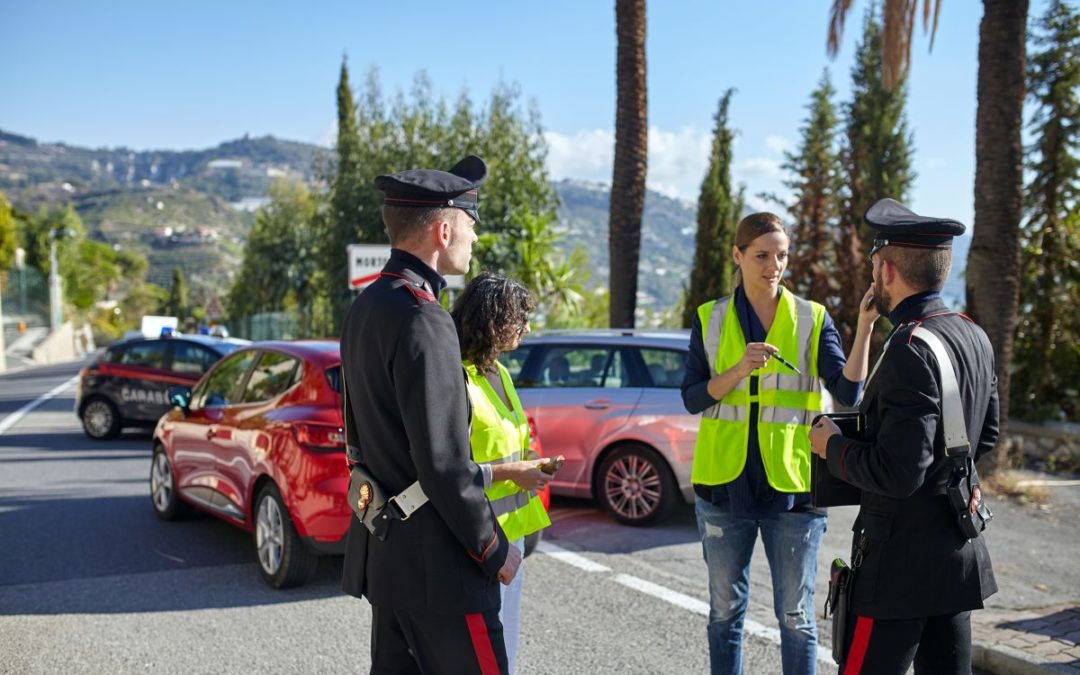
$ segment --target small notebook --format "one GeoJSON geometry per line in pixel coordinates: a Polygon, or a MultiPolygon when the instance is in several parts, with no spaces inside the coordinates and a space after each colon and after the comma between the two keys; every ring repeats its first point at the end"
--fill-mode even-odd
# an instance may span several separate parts
{"type": "MultiPolygon", "coordinates": [[[[850,505],[858,505],[860,501],[860,489],[832,475],[825,460],[814,453],[811,462],[811,503],[815,508],[850,505]]],[[[814,418],[814,425],[821,416],[829,417],[835,422],[845,437],[862,440],[863,417],[859,412],[828,413],[814,418]]]]}

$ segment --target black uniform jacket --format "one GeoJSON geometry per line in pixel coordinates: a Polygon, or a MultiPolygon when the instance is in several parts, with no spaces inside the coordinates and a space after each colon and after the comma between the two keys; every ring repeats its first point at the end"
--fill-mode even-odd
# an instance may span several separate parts
{"type": "Polygon", "coordinates": [[[945,457],[938,364],[927,344],[910,336],[919,321],[942,340],[952,360],[962,400],[968,436],[976,459],[992,449],[998,438],[998,398],[992,346],[982,329],[961,315],[951,314],[937,297],[900,305],[890,318],[896,326],[875,374],[869,379],[860,408],[866,418],[866,442],[833,435],[827,447],[827,463],[832,474],[861,488],[860,512],[853,528],[856,545],[864,534],[869,542],[854,585],[852,611],[859,615],[885,619],[909,619],[978,609],[997,588],[983,536],[965,540],[944,494],[953,467],[945,457]]]}
{"type": "Polygon", "coordinates": [[[499,587],[495,576],[506,559],[508,544],[485,495],[481,471],[471,458],[469,431],[470,410],[458,339],[450,315],[433,299],[445,281],[416,257],[395,249],[381,276],[355,299],[344,323],[341,339],[342,368],[348,399],[358,438],[349,440],[360,448],[364,464],[390,496],[399,493],[418,479],[430,500],[407,520],[391,523],[385,542],[373,537],[354,515],[348,532],[342,589],[379,607],[453,615],[485,611],[499,606],[499,587]]]}

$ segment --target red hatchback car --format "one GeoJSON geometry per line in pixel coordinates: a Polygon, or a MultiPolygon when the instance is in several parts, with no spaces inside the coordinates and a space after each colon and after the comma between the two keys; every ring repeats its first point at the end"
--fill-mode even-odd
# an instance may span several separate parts
{"type": "MultiPolygon", "coordinates": [[[[160,419],[154,433],[150,488],[154,510],[163,520],[172,520],[193,506],[253,533],[261,577],[274,589],[302,585],[316,568],[318,555],[342,553],[351,515],[347,502],[348,475],[344,455],[340,392],[340,357],[338,341],[258,342],[223,358],[192,387],[173,387],[168,394],[175,407],[160,419]]],[[[550,494],[546,488],[540,495],[546,508],[550,494]]],[[[530,551],[539,539],[538,532],[527,544],[530,551]]],[[[539,442],[533,433],[533,449],[539,453],[539,442]]]]}
{"type": "Polygon", "coordinates": [[[337,341],[261,342],[228,355],[207,372],[192,389],[173,387],[169,396],[175,407],[160,419],[155,430],[150,485],[154,510],[161,519],[171,520],[193,505],[253,533],[261,574],[270,587],[281,588],[303,584],[315,569],[319,554],[341,553],[351,513],[346,501],[348,476],[345,460],[339,389],[339,349],[337,341]]]}

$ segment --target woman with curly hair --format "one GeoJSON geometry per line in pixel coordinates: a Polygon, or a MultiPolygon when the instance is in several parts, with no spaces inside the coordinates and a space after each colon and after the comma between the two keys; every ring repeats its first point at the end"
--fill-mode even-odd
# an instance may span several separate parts
{"type": "MultiPolygon", "coordinates": [[[[454,304],[451,313],[459,338],[472,408],[471,441],[473,458],[482,468],[487,494],[495,514],[509,541],[523,551],[524,537],[550,525],[546,511],[534,491],[543,487],[553,477],[540,469],[544,459],[524,459],[529,447],[529,426],[509,373],[497,359],[501,353],[515,349],[529,330],[529,315],[536,304],[527,289],[517,281],[489,273],[482,273],[468,283],[454,304]]],[[[520,612],[523,566],[509,586],[501,586],[502,604],[500,612],[510,673],[514,673],[520,625],[520,612]]]]}

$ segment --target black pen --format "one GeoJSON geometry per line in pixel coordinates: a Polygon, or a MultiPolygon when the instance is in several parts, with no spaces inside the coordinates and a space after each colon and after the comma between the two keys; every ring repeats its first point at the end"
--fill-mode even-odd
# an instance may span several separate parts
{"type": "Polygon", "coordinates": [[[801,371],[795,366],[786,360],[777,353],[771,353],[770,356],[774,358],[797,374],[802,375],[801,371]]]}

